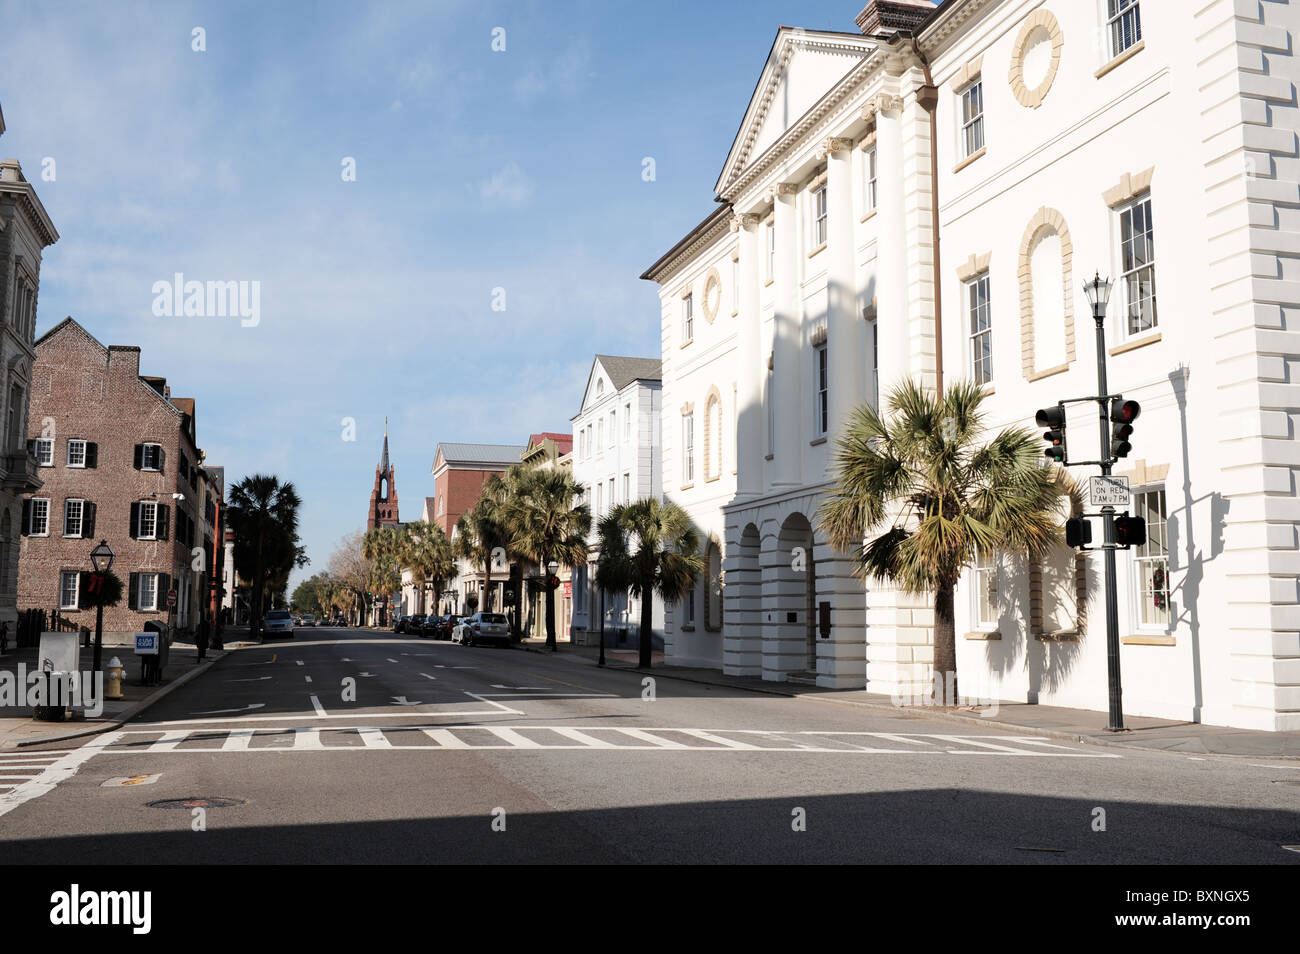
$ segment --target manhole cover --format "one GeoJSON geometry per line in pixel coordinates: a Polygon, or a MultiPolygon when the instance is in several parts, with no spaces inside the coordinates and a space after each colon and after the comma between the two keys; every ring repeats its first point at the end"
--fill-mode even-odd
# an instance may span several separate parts
{"type": "Polygon", "coordinates": [[[234,798],[222,797],[192,797],[188,798],[165,799],[148,803],[148,807],[167,809],[191,810],[195,808],[217,808],[236,807],[244,804],[243,800],[234,798]]]}

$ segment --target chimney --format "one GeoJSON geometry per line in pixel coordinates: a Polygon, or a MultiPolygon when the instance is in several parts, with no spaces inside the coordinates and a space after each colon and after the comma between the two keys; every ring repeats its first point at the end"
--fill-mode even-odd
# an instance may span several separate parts
{"type": "Polygon", "coordinates": [[[854,20],[864,35],[892,34],[897,31],[915,31],[937,9],[931,0],[870,0],[854,20]]]}

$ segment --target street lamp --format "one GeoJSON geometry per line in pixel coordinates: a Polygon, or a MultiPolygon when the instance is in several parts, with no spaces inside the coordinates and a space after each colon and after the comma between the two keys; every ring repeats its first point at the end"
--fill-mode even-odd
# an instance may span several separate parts
{"type": "Polygon", "coordinates": [[[107,545],[106,540],[101,539],[100,543],[91,551],[90,558],[96,573],[100,578],[98,588],[100,597],[97,601],[96,612],[96,627],[92,671],[96,672],[100,671],[102,655],[102,620],[103,610],[102,593],[104,582],[103,577],[111,569],[115,555],[113,550],[107,545]]]}
{"type": "MultiPolygon", "coordinates": [[[[1124,731],[1117,611],[1117,597],[1114,506],[1104,506],[1102,510],[1104,533],[1104,578],[1106,605],[1109,710],[1107,731],[1124,731]]],[[[1102,474],[1110,477],[1112,470],[1112,454],[1104,324],[1112,284],[1109,279],[1102,279],[1096,271],[1094,279],[1083,282],[1083,290],[1091,307],[1095,325],[1100,427],[1100,457],[1102,474]]]]}

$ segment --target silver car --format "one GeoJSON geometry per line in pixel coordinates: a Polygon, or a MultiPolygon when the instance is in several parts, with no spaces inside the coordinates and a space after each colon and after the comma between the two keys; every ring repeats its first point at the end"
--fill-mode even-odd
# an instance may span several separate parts
{"type": "Polygon", "coordinates": [[[463,618],[453,631],[452,640],[467,646],[471,646],[488,641],[500,641],[508,644],[510,640],[509,624],[506,616],[495,613],[477,613],[472,616],[463,618]]]}
{"type": "Polygon", "coordinates": [[[291,639],[294,635],[294,619],[287,610],[271,610],[266,613],[263,620],[263,631],[266,636],[287,634],[291,639]]]}

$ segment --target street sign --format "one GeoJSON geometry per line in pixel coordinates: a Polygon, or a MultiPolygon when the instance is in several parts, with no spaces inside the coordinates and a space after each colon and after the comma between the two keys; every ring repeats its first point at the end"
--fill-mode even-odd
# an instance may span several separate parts
{"type": "Polygon", "coordinates": [[[173,608],[176,606],[177,598],[177,591],[174,589],[170,589],[167,594],[167,604],[168,608],[173,608]]]}
{"type": "Polygon", "coordinates": [[[1088,498],[1089,506],[1096,507],[1127,507],[1130,501],[1129,477],[1101,476],[1094,476],[1089,479],[1088,498]]]}

